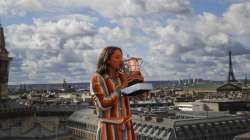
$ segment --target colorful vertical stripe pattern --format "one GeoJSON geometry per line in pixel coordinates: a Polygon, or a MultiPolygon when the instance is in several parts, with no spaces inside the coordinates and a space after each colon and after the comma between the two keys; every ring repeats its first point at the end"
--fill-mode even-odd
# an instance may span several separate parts
{"type": "MultiPolygon", "coordinates": [[[[90,90],[94,100],[98,114],[98,116],[100,119],[116,120],[120,118],[132,117],[131,116],[129,101],[129,98],[121,95],[121,89],[117,88],[120,83],[121,83],[119,78],[115,79],[111,79],[107,74],[101,75],[97,73],[96,73],[91,77],[90,86],[90,90]]],[[[130,120],[123,123],[119,124],[106,123],[101,121],[98,122],[98,127],[96,135],[96,140],[135,140],[134,131],[132,125],[132,121],[130,120]]]]}

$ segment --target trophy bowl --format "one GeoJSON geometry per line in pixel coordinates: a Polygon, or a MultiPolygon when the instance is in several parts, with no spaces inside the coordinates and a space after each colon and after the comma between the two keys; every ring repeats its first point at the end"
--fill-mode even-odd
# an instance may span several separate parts
{"type": "MultiPolygon", "coordinates": [[[[126,70],[126,74],[127,73],[130,75],[136,76],[137,75],[141,75],[140,69],[142,62],[143,62],[141,58],[131,57],[131,58],[124,60],[124,65],[126,70]]],[[[130,86],[133,85],[137,83],[142,83],[143,81],[139,79],[135,79],[131,81],[127,84],[130,86]]]]}

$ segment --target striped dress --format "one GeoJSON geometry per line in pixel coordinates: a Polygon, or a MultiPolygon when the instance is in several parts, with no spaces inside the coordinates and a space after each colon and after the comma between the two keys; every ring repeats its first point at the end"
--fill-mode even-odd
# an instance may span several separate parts
{"type": "MultiPolygon", "coordinates": [[[[117,86],[121,84],[121,82],[119,78],[115,79],[110,78],[107,74],[101,75],[97,73],[96,73],[91,77],[90,86],[90,90],[94,100],[97,111],[98,117],[100,118],[98,123],[98,127],[96,135],[96,140],[135,140],[134,132],[131,119],[131,114],[129,101],[128,97],[124,96],[121,95],[121,91],[119,87],[117,86]]],[[[119,77],[119,75],[116,76],[119,77]]]]}

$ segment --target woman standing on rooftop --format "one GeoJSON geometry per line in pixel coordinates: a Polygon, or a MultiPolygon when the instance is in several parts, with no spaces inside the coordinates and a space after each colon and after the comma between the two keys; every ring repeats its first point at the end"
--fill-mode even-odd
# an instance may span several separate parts
{"type": "Polygon", "coordinates": [[[96,140],[135,140],[134,132],[131,119],[131,114],[129,101],[128,97],[121,95],[121,89],[127,87],[129,82],[134,79],[139,79],[143,81],[144,79],[142,75],[136,76],[130,76],[124,73],[119,72],[123,65],[122,50],[117,47],[111,46],[103,49],[100,55],[98,60],[96,73],[91,77],[90,86],[91,93],[93,97],[96,107],[98,116],[100,119],[98,123],[98,127],[96,135],[96,140]]]}

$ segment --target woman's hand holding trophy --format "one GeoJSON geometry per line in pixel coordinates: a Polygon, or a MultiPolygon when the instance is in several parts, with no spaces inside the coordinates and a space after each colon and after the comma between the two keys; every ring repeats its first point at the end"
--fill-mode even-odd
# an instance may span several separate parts
{"type": "Polygon", "coordinates": [[[128,83],[132,83],[134,81],[139,81],[143,82],[144,80],[144,78],[142,74],[140,73],[141,74],[136,74],[130,73],[132,74],[124,73],[120,72],[119,75],[121,82],[120,88],[122,89],[127,87],[131,84],[128,83]]]}

